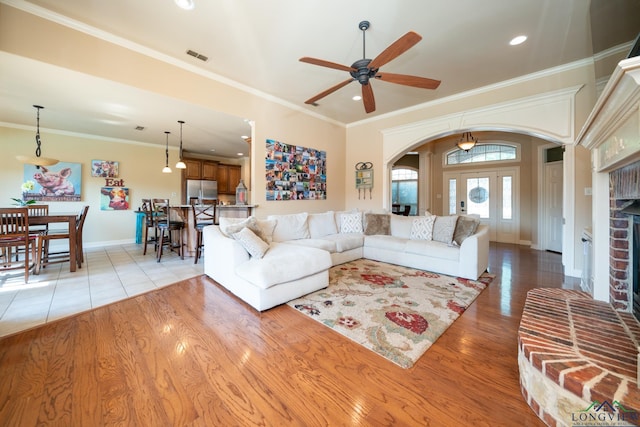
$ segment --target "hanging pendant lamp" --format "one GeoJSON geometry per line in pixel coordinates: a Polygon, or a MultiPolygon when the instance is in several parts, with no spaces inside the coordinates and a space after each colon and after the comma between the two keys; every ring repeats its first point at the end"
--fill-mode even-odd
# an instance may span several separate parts
{"type": "Polygon", "coordinates": [[[177,121],[180,125],[180,135],[179,156],[179,160],[176,164],[175,167],[178,169],[186,169],[186,165],[183,161],[183,152],[182,133],[182,129],[183,125],[185,122],[181,120],[177,121]]]}
{"type": "Polygon", "coordinates": [[[168,160],[169,156],[168,149],[168,137],[170,133],[169,131],[165,131],[166,136],[166,140],[165,159],[165,165],[163,169],[162,170],[163,173],[171,173],[172,171],[170,167],[169,168],[168,160]]]}
{"type": "Polygon", "coordinates": [[[458,140],[456,144],[461,150],[468,151],[472,149],[478,142],[478,138],[474,138],[471,132],[464,132],[460,139],[458,140]]]}
{"type": "Polygon", "coordinates": [[[45,166],[49,166],[57,164],[60,160],[49,158],[41,157],[41,141],[39,127],[39,119],[40,109],[43,109],[45,107],[38,105],[33,105],[33,107],[37,109],[37,130],[35,138],[36,144],[35,157],[31,156],[21,156],[23,155],[16,156],[17,160],[21,161],[23,163],[35,165],[37,167],[45,166]]]}

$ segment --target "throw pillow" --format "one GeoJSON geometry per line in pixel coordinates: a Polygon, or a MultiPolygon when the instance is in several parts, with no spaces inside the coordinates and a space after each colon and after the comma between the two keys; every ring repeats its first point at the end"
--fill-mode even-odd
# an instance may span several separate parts
{"type": "Polygon", "coordinates": [[[383,214],[365,213],[364,218],[365,223],[364,228],[364,235],[390,235],[390,214],[383,214]]]}
{"type": "Polygon", "coordinates": [[[329,235],[337,234],[337,230],[334,213],[333,211],[329,211],[324,213],[319,213],[309,214],[308,219],[308,224],[310,236],[312,238],[320,238],[329,235]]]}
{"type": "Polygon", "coordinates": [[[245,227],[238,232],[231,234],[233,238],[240,242],[240,243],[251,256],[257,258],[262,258],[269,248],[269,245],[259,237],[250,229],[245,227]]]}
{"type": "Polygon", "coordinates": [[[453,243],[459,247],[465,239],[475,233],[480,223],[479,219],[467,216],[460,216],[456,224],[454,232],[453,243]]]}
{"type": "Polygon", "coordinates": [[[250,228],[254,232],[260,233],[260,230],[255,218],[251,216],[243,219],[235,218],[220,218],[219,223],[221,232],[226,236],[229,237],[246,227],[250,228]]]}
{"type": "Polygon", "coordinates": [[[306,239],[310,238],[308,224],[308,213],[302,212],[304,213],[280,215],[271,215],[267,218],[270,220],[276,220],[276,223],[273,234],[273,241],[279,242],[302,239],[306,239]]]}
{"type": "Polygon", "coordinates": [[[340,233],[363,233],[362,215],[361,211],[356,213],[342,214],[340,224],[340,233]]]}
{"type": "Polygon", "coordinates": [[[442,242],[450,245],[452,244],[455,227],[458,217],[457,215],[451,215],[449,216],[438,216],[436,217],[433,229],[433,235],[432,240],[442,242]]]}
{"type": "Polygon", "coordinates": [[[431,216],[420,217],[414,218],[410,234],[410,239],[417,240],[433,240],[433,228],[436,216],[431,216]]]}
{"type": "Polygon", "coordinates": [[[273,240],[273,235],[276,224],[276,220],[257,219],[257,224],[260,231],[259,233],[256,232],[257,235],[268,244],[271,244],[273,240]]]}

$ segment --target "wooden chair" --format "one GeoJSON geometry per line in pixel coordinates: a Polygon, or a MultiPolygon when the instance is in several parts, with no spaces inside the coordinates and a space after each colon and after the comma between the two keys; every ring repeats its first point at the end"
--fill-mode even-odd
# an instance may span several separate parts
{"type": "Polygon", "coordinates": [[[143,247],[143,255],[146,255],[147,251],[147,246],[149,242],[153,242],[154,246],[154,250],[157,250],[158,235],[157,232],[156,216],[154,215],[154,211],[151,199],[142,199],[142,204],[141,208],[145,215],[145,227],[143,247]]]}
{"type": "MultiPolygon", "coordinates": [[[[27,205],[28,213],[29,216],[44,216],[48,215],[49,209],[49,205],[39,205],[33,204],[31,205],[27,205]]],[[[36,234],[36,233],[48,230],[48,225],[37,225],[33,226],[30,226],[29,229],[30,234],[36,234]]],[[[20,254],[24,248],[20,249],[17,249],[15,255],[15,260],[18,261],[20,254]]]]}
{"type": "Polygon", "coordinates": [[[28,221],[28,208],[24,207],[19,208],[0,208],[0,247],[2,250],[3,261],[0,270],[8,270],[24,268],[25,283],[28,283],[30,269],[39,262],[39,258],[36,248],[39,235],[30,233],[28,221]],[[13,260],[13,250],[23,250],[24,254],[23,264],[13,260]],[[18,264],[16,267],[14,263],[18,264]]]}
{"type": "Polygon", "coordinates": [[[157,250],[157,262],[161,261],[164,246],[167,245],[172,251],[177,249],[181,259],[184,259],[183,246],[183,237],[184,221],[171,220],[171,208],[169,204],[169,199],[153,199],[152,203],[154,214],[156,217],[156,227],[158,235],[157,250]],[[174,241],[174,239],[177,232],[177,237],[174,241]]]}
{"type": "Polygon", "coordinates": [[[51,229],[40,234],[37,251],[39,259],[35,273],[39,273],[41,269],[51,264],[66,262],[76,262],[79,269],[84,261],[83,248],[83,227],[90,206],[84,206],[77,217],[76,224],[76,259],[72,261],[69,249],[52,252],[49,250],[50,242],[56,240],[70,239],[70,235],[69,230],[59,229],[51,229]]]}
{"type": "Polygon", "coordinates": [[[411,209],[411,205],[405,205],[403,209],[400,214],[404,216],[409,216],[411,209]]]}
{"type": "Polygon", "coordinates": [[[192,205],[193,215],[193,224],[196,234],[195,257],[194,264],[197,264],[202,252],[204,246],[202,236],[202,231],[204,227],[214,224],[216,205],[212,204],[213,205],[192,205]]]}

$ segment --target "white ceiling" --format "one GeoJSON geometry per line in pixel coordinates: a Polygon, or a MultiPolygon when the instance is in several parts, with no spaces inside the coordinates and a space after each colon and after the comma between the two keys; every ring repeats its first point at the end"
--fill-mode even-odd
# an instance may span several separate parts
{"type": "MultiPolygon", "coordinates": [[[[180,10],[172,0],[0,0],[5,3],[46,16],[59,15],[130,41],[280,99],[296,108],[305,109],[342,123],[347,124],[587,58],[602,50],[631,41],[640,30],[640,0],[404,0],[395,2],[327,0],[320,2],[297,0],[196,0],[193,11],[180,10]],[[362,33],[357,26],[362,19],[372,22],[366,34],[366,56],[371,59],[411,29],[424,37],[418,44],[380,69],[385,72],[415,75],[443,81],[437,90],[418,89],[375,80],[372,84],[376,101],[376,111],[367,115],[361,103],[350,100],[362,90],[356,81],[318,101],[317,107],[304,104],[305,100],[350,77],[346,72],[298,62],[299,57],[308,56],[349,66],[363,56],[362,33]],[[528,36],[526,43],[512,48],[508,41],[520,33],[528,36]],[[209,57],[206,63],[185,54],[189,48],[209,57]]],[[[164,136],[158,129],[173,131],[169,145],[177,146],[178,120],[184,120],[184,146],[196,152],[232,157],[247,146],[239,137],[251,131],[242,118],[232,118],[195,105],[0,52],[2,75],[0,82],[0,121],[33,126],[35,119],[34,103],[46,106],[41,113],[41,127],[111,138],[164,144],[164,136]],[[156,133],[132,130],[138,124],[156,133]]]]}

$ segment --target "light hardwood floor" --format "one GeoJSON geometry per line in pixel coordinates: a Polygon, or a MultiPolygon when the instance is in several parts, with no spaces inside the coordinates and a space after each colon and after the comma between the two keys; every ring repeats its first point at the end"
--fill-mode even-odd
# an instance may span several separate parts
{"type": "Polygon", "coordinates": [[[202,275],[189,280],[0,339],[0,425],[21,426],[50,425],[79,426],[121,425],[136,426],[224,426],[267,425],[334,426],[338,425],[453,426],[542,426],[542,422],[534,415],[521,397],[518,377],[516,333],[527,290],[536,287],[578,287],[578,279],[563,279],[559,255],[513,245],[491,244],[490,271],[498,276],[492,283],[411,369],[405,370],[284,305],[259,314],[202,275]]]}

